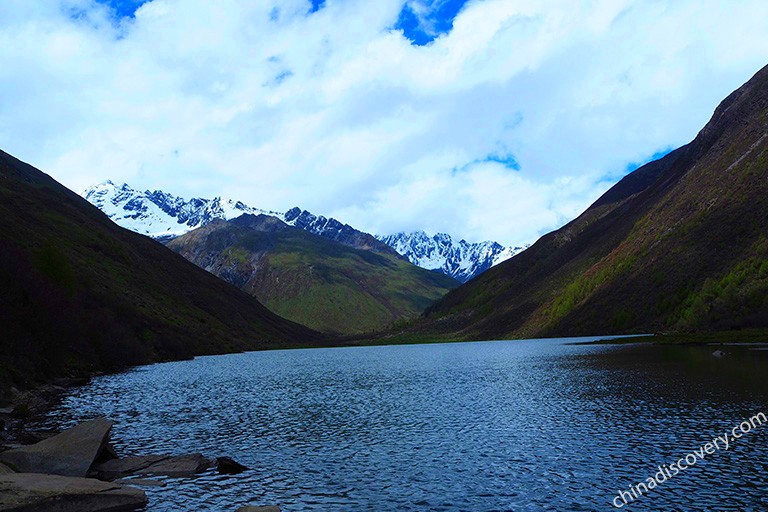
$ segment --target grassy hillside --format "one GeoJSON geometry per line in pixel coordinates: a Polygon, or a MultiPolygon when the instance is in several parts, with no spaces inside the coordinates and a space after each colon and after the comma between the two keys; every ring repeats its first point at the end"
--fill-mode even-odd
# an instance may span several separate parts
{"type": "Polygon", "coordinates": [[[324,332],[351,334],[372,331],[418,315],[428,306],[458,284],[455,280],[442,274],[421,269],[399,257],[350,247],[289,226],[274,217],[245,215],[230,221],[217,221],[168,242],[168,246],[193,262],[253,295],[274,312],[292,320],[324,332]]]}
{"type": "Polygon", "coordinates": [[[113,370],[134,364],[240,350],[319,343],[320,334],[274,315],[252,297],[196,267],[157,242],[114,225],[102,212],[40,171],[0,151],[0,243],[0,328],[3,332],[0,354],[0,385],[28,385],[64,375],[113,370]]]}
{"type": "Polygon", "coordinates": [[[403,334],[407,337],[443,337],[457,339],[581,335],[667,331],[691,332],[768,327],[768,67],[721,103],[708,124],[691,143],[629,174],[573,222],[539,240],[533,247],[448,294],[427,312],[424,320],[403,334]]]}

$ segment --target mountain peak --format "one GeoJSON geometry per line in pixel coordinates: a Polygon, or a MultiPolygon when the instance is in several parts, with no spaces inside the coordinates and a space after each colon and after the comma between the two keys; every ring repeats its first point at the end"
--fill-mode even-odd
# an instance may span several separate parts
{"type": "MultiPolygon", "coordinates": [[[[490,267],[515,255],[525,248],[506,248],[495,242],[468,243],[463,239],[457,242],[447,233],[440,233],[430,236],[423,230],[378,237],[358,230],[336,219],[315,214],[296,206],[283,213],[255,208],[242,202],[217,196],[212,199],[194,198],[188,200],[159,190],[139,192],[125,183],[118,187],[111,179],[84,190],[82,196],[99,208],[118,224],[128,229],[159,239],[172,238],[208,224],[216,219],[229,220],[248,214],[256,217],[246,218],[244,222],[257,222],[256,218],[262,215],[351,247],[392,255],[424,268],[441,272],[463,282],[467,281],[490,267]]],[[[275,226],[262,218],[258,223],[264,226],[275,226]]]]}
{"type": "Polygon", "coordinates": [[[179,235],[206,224],[216,218],[231,219],[244,213],[265,214],[281,216],[278,212],[272,212],[250,207],[242,203],[224,199],[218,196],[211,200],[200,198],[184,199],[159,190],[139,192],[124,182],[120,187],[110,180],[106,181],[88,188],[82,193],[83,197],[106,213],[114,222],[130,230],[156,238],[167,238],[179,235]]]}
{"type": "Polygon", "coordinates": [[[377,238],[393,248],[417,266],[445,273],[461,282],[465,282],[475,277],[489,268],[525,250],[528,246],[509,248],[495,242],[488,241],[475,243],[468,243],[463,239],[456,241],[447,233],[438,233],[431,237],[423,231],[415,231],[411,233],[401,233],[385,236],[377,236],[377,238]]]}

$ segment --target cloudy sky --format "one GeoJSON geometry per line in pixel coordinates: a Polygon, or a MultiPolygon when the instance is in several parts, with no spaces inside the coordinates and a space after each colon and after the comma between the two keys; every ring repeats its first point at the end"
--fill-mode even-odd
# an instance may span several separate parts
{"type": "Polygon", "coordinates": [[[282,211],[296,205],[378,234],[406,230],[444,231],[471,241],[493,239],[509,244],[531,240],[571,219],[630,169],[692,139],[722,99],[768,62],[768,1],[632,0],[215,0],[5,0],[0,3],[0,148],[41,168],[75,191],[107,179],[190,197],[228,196],[258,207],[282,211]]]}

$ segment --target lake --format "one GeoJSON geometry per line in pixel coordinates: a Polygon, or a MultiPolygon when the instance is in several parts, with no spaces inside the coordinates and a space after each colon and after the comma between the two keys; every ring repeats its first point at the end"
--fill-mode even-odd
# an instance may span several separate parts
{"type": "MultiPolygon", "coordinates": [[[[100,415],[114,419],[113,441],[121,455],[201,452],[210,456],[230,456],[252,469],[239,475],[219,475],[212,471],[192,479],[166,479],[167,487],[147,489],[151,510],[235,511],[241,505],[280,505],[283,511],[468,511],[611,510],[617,493],[654,475],[661,464],[670,464],[760,412],[768,412],[768,352],[755,347],[664,347],[646,345],[573,345],[574,339],[558,339],[273,351],[206,357],[137,368],[125,373],[95,378],[89,386],[71,391],[46,421],[61,427],[100,415]],[[718,348],[729,353],[720,359],[711,354],[718,348]]],[[[625,506],[624,510],[768,510],[768,424],[733,441],[727,451],[719,450],[625,506]]]]}

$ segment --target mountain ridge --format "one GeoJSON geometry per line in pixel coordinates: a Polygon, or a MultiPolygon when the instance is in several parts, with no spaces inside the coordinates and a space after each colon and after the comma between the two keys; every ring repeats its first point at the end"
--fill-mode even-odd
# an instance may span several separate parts
{"type": "Polygon", "coordinates": [[[693,141],[627,175],[571,223],[545,236],[518,256],[491,269],[469,283],[450,292],[427,311],[421,324],[413,328],[414,333],[448,336],[453,339],[560,336],[754,328],[768,328],[768,184],[764,178],[768,172],[768,66],[723,101],[693,141]]]}
{"type": "Polygon", "coordinates": [[[27,386],[64,376],[81,375],[96,371],[112,371],[136,364],[187,358],[197,355],[281,347],[321,345],[326,336],[275,315],[249,295],[202,270],[155,241],[118,226],[101,211],[42,172],[0,150],[0,212],[5,220],[0,227],[3,249],[0,253],[0,327],[3,331],[3,349],[0,353],[0,388],[8,385],[27,386]]]}
{"type": "Polygon", "coordinates": [[[245,214],[227,221],[218,219],[167,242],[167,246],[197,265],[254,296],[274,312],[284,317],[323,332],[348,335],[370,332],[418,316],[429,305],[460,283],[447,276],[417,267],[398,255],[357,248],[288,224],[273,216],[245,214]]]}
{"type": "Polygon", "coordinates": [[[461,282],[466,282],[496,264],[524,250],[528,246],[514,247],[504,247],[496,242],[489,241],[473,243],[454,241],[450,235],[439,233],[430,238],[421,232],[372,235],[356,229],[333,218],[315,215],[298,207],[282,212],[254,208],[239,201],[217,197],[213,199],[195,198],[189,200],[160,191],[138,191],[126,184],[118,185],[109,180],[88,188],[81,195],[104,212],[119,225],[157,239],[166,240],[200,227],[216,218],[228,220],[247,213],[257,215],[262,214],[274,216],[288,224],[355,248],[370,250],[403,258],[420,267],[441,272],[461,282]]]}
{"type": "Polygon", "coordinates": [[[447,233],[438,233],[430,237],[423,230],[409,233],[401,232],[386,236],[377,236],[377,238],[393,248],[413,263],[420,267],[441,272],[454,278],[463,284],[494,266],[520,253],[531,245],[511,247],[505,247],[496,242],[489,241],[470,243],[462,239],[457,242],[447,233]]]}

